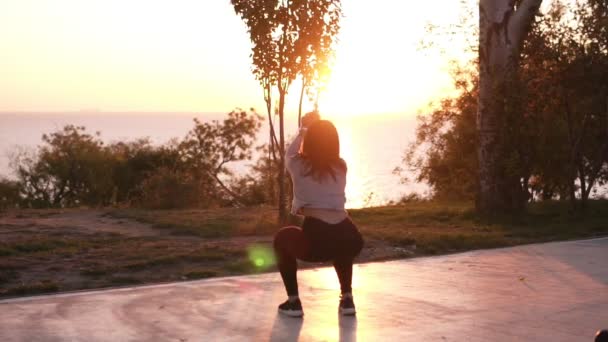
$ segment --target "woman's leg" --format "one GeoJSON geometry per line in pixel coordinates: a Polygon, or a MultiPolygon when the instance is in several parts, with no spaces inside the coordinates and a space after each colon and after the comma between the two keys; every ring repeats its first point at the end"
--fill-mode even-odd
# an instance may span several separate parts
{"type": "Polygon", "coordinates": [[[274,248],[278,267],[287,292],[288,296],[298,296],[297,270],[297,259],[303,259],[309,253],[309,243],[301,229],[293,226],[283,228],[275,235],[274,242],[274,248]]]}
{"type": "Polygon", "coordinates": [[[333,264],[339,280],[342,294],[350,294],[352,291],[352,274],[354,258],[359,254],[363,247],[363,240],[361,234],[353,223],[348,221],[338,230],[340,236],[338,239],[340,248],[337,249],[337,255],[335,256],[333,264]]]}
{"type": "Polygon", "coordinates": [[[341,293],[346,294],[352,293],[352,280],[353,258],[339,258],[334,260],[333,265],[337,274],[340,283],[341,293]]]}

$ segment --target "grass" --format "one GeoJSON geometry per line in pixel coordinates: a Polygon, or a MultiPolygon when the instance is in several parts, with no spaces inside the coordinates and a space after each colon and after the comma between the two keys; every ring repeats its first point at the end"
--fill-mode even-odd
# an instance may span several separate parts
{"type": "Polygon", "coordinates": [[[65,240],[57,239],[50,239],[43,237],[37,237],[35,238],[30,238],[20,242],[11,244],[6,250],[11,254],[23,254],[40,252],[54,250],[63,248],[64,247],[72,246],[76,245],[65,240]]]}
{"type": "Polygon", "coordinates": [[[476,215],[472,204],[455,203],[413,202],[402,206],[370,208],[352,211],[351,214],[365,236],[385,241],[400,246],[415,246],[419,254],[439,254],[478,249],[500,247],[539,242],[574,239],[608,235],[608,201],[593,201],[584,215],[571,213],[567,203],[545,202],[531,204],[526,213],[517,217],[502,217],[491,221],[480,218],[476,215]]]}
{"type": "MultiPolygon", "coordinates": [[[[273,235],[277,228],[274,222],[276,211],[270,208],[247,208],[243,209],[170,210],[151,211],[130,209],[111,209],[99,214],[105,222],[113,220],[124,233],[79,230],[72,227],[47,227],[44,219],[61,215],[61,212],[28,211],[14,214],[15,224],[0,225],[0,298],[60,291],[207,278],[211,277],[262,272],[275,270],[271,244],[273,235]],[[134,220],[153,228],[146,235],[136,236],[127,234],[134,220]],[[38,218],[37,223],[18,226],[20,218],[38,218]]],[[[531,243],[603,236],[608,236],[608,201],[592,201],[585,215],[572,214],[567,203],[548,202],[532,204],[527,213],[515,218],[504,217],[490,221],[476,216],[471,203],[412,202],[402,205],[351,210],[350,214],[364,236],[366,245],[359,258],[358,262],[450,253],[531,243]]]]}
{"type": "Polygon", "coordinates": [[[182,236],[197,236],[203,238],[224,238],[238,236],[256,236],[272,234],[276,229],[276,223],[274,211],[267,208],[225,208],[221,209],[191,210],[153,210],[131,209],[116,210],[106,213],[109,217],[134,220],[141,223],[149,224],[153,227],[164,231],[171,235],[182,236]]]}
{"type": "Polygon", "coordinates": [[[0,284],[9,282],[17,278],[18,274],[15,270],[11,269],[6,269],[8,270],[2,270],[2,272],[0,274],[0,284]]]}
{"type": "Polygon", "coordinates": [[[109,279],[109,284],[114,286],[129,285],[141,284],[142,280],[136,277],[130,276],[114,276],[109,279]]]}
{"type": "Polygon", "coordinates": [[[214,270],[204,269],[202,270],[194,270],[188,271],[184,273],[183,277],[190,280],[199,279],[201,279],[213,277],[218,275],[218,272],[214,270]]]}
{"type": "Polygon", "coordinates": [[[22,284],[5,289],[2,293],[1,291],[0,294],[8,296],[19,296],[55,292],[59,291],[60,287],[58,284],[50,280],[43,280],[43,281],[32,283],[26,284],[22,284]]]}

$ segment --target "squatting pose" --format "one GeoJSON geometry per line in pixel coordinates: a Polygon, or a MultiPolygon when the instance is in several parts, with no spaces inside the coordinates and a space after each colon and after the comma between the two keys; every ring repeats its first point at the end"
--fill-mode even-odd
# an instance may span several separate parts
{"type": "Polygon", "coordinates": [[[339,312],[344,315],[354,315],[356,312],[351,289],[353,261],[363,247],[363,240],[361,234],[351,220],[344,208],[347,166],[339,154],[339,138],[335,126],[329,121],[320,119],[318,113],[312,112],[302,117],[302,127],[294,140],[289,146],[286,152],[286,165],[293,181],[293,193],[292,214],[303,215],[304,220],[301,228],[293,226],[282,228],[274,237],[274,247],[280,273],[289,299],[280,305],[278,311],[289,316],[299,317],[303,315],[302,305],[299,296],[297,278],[297,259],[310,262],[321,262],[332,261],[340,283],[341,293],[339,312]]]}

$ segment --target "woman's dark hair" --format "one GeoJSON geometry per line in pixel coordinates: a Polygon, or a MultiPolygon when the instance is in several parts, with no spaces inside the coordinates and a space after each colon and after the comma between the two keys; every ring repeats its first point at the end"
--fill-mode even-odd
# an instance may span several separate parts
{"type": "Polygon", "coordinates": [[[340,149],[338,133],[335,127],[330,121],[324,120],[320,120],[313,123],[307,130],[303,143],[301,158],[308,164],[309,168],[304,176],[311,176],[319,182],[329,175],[336,181],[336,169],[346,172],[346,164],[340,157],[339,153],[340,149]]]}

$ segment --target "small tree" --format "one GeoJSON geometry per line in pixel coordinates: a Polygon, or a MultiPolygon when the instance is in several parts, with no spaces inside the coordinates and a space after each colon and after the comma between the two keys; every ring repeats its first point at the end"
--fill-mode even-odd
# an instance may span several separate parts
{"type": "Polygon", "coordinates": [[[263,88],[270,129],[270,156],[278,161],[279,169],[277,178],[279,191],[278,205],[280,224],[287,221],[287,204],[285,162],[284,158],[285,144],[284,124],[286,96],[294,80],[301,76],[303,86],[300,96],[301,100],[306,89],[321,79],[338,32],[341,9],[339,0],[276,0],[272,1],[232,0],[235,11],[245,22],[253,45],[251,55],[254,75],[263,88]],[[273,106],[273,94],[278,94],[278,104],[276,111],[279,121],[278,130],[280,135],[277,140],[275,127],[272,120],[273,106]],[[278,158],[276,151],[274,147],[278,148],[278,158]]]}
{"type": "Polygon", "coordinates": [[[121,203],[130,202],[136,200],[141,201],[143,196],[141,184],[159,170],[170,170],[177,173],[181,167],[179,152],[177,146],[177,141],[173,140],[164,145],[158,146],[153,146],[148,138],[144,138],[131,141],[117,142],[113,143],[106,147],[116,163],[113,172],[114,187],[113,200],[114,203],[121,203]]]}
{"type": "Polygon", "coordinates": [[[42,137],[44,144],[39,149],[37,155],[19,154],[14,162],[15,170],[20,182],[23,195],[26,201],[32,206],[48,206],[101,205],[108,204],[113,190],[112,175],[113,161],[111,156],[103,146],[103,142],[99,139],[98,134],[92,135],[87,133],[84,127],[68,125],[61,130],[42,137]]]}
{"type": "Polygon", "coordinates": [[[229,176],[233,173],[226,167],[226,163],[251,159],[252,152],[251,148],[261,125],[262,118],[252,109],[249,113],[242,110],[235,110],[229,113],[227,118],[220,122],[215,120],[209,123],[204,122],[194,119],[195,126],[178,146],[180,160],[183,166],[198,184],[203,188],[207,184],[216,184],[239,204],[239,196],[222,181],[221,176],[225,175],[229,176]]]}
{"type": "Polygon", "coordinates": [[[0,177],[0,210],[18,207],[21,203],[20,190],[20,184],[16,181],[11,180],[0,177]]]}
{"type": "Polygon", "coordinates": [[[340,28],[339,24],[341,9],[338,1],[303,1],[301,6],[294,9],[295,29],[299,33],[300,37],[296,42],[295,50],[296,52],[301,85],[298,108],[298,122],[300,126],[304,96],[306,93],[317,111],[320,94],[329,79],[329,70],[333,60],[336,38],[340,28]]]}
{"type": "Polygon", "coordinates": [[[606,36],[605,18],[608,13],[608,3],[594,0],[579,3],[571,10],[558,1],[554,3],[547,15],[535,26],[524,52],[528,51],[526,58],[533,63],[523,65],[525,75],[536,89],[537,95],[531,102],[536,113],[541,114],[544,119],[539,123],[545,130],[539,136],[547,138],[538,147],[545,150],[541,159],[552,161],[536,170],[544,181],[561,182],[557,192],[561,198],[570,198],[574,205],[580,193],[580,208],[584,209],[592,190],[606,181],[606,163],[608,163],[608,43],[606,36]]]}

